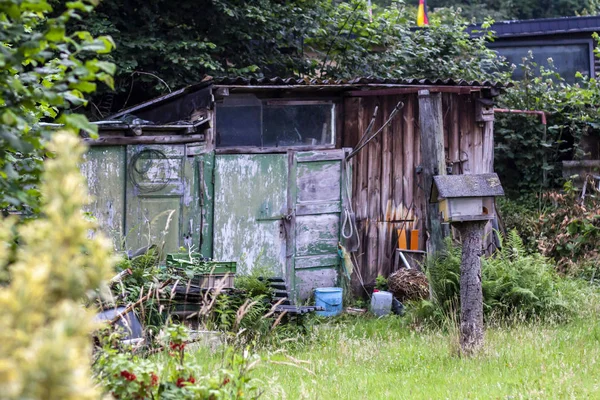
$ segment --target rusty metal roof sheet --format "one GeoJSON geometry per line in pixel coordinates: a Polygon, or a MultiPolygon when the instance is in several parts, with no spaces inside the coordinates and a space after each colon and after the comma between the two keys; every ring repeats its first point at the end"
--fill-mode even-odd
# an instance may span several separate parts
{"type": "Polygon", "coordinates": [[[350,79],[328,79],[306,78],[283,78],[279,77],[269,78],[224,77],[214,79],[214,84],[225,86],[349,86],[376,85],[422,86],[463,86],[478,87],[501,88],[507,87],[507,85],[502,83],[485,80],[481,81],[475,80],[434,79],[397,79],[370,77],[361,77],[350,79]]]}
{"type": "Polygon", "coordinates": [[[495,173],[489,173],[485,174],[446,175],[434,176],[434,189],[430,200],[435,201],[440,198],[453,198],[476,197],[490,197],[503,196],[504,192],[497,174],[495,173]]]}

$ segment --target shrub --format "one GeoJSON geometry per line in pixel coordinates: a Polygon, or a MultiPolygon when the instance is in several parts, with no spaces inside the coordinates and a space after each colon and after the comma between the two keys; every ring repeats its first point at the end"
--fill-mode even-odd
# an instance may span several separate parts
{"type": "MultiPolygon", "coordinates": [[[[20,241],[13,264],[2,272],[10,274],[10,283],[0,288],[0,390],[2,399],[44,398],[49,399],[98,399],[98,392],[91,379],[90,362],[91,345],[90,334],[93,328],[91,311],[82,308],[82,300],[94,292],[109,275],[112,263],[110,242],[98,234],[89,240],[88,232],[97,228],[93,222],[84,218],[81,209],[86,200],[85,184],[78,167],[83,150],[77,137],[71,133],[56,133],[49,147],[57,157],[47,161],[41,189],[43,194],[42,217],[18,227],[20,241]]],[[[5,265],[7,244],[13,240],[12,219],[2,219],[0,223],[0,265],[5,265]]]]}
{"type": "MultiPolygon", "coordinates": [[[[496,319],[502,320],[519,319],[553,319],[562,320],[574,314],[575,310],[573,304],[578,295],[578,286],[558,276],[548,259],[536,253],[532,254],[527,252],[518,234],[513,229],[502,242],[502,248],[491,257],[482,259],[482,280],[484,311],[487,320],[496,319]]],[[[414,305],[412,315],[418,321],[442,322],[444,318],[455,315],[460,310],[460,276],[461,248],[448,241],[446,253],[436,258],[429,258],[425,265],[433,293],[433,301],[423,301],[414,305]]]]}
{"type": "Polygon", "coordinates": [[[157,354],[147,358],[138,355],[120,352],[109,344],[113,342],[110,337],[103,337],[104,346],[94,366],[96,380],[103,386],[105,391],[118,399],[180,399],[209,400],[223,398],[258,398],[260,382],[250,376],[261,359],[247,351],[235,352],[232,348],[225,351],[221,367],[206,374],[204,366],[199,363],[194,356],[185,350],[188,343],[187,331],[180,325],[168,325],[163,329],[162,346],[157,354]]]}
{"type": "Polygon", "coordinates": [[[580,269],[580,265],[591,263],[598,263],[600,256],[598,250],[600,246],[600,199],[598,195],[586,197],[584,202],[579,197],[579,193],[573,189],[568,181],[564,193],[551,192],[546,195],[555,205],[552,209],[540,216],[538,229],[539,233],[538,246],[542,254],[556,260],[559,271],[575,275],[580,269]]]}

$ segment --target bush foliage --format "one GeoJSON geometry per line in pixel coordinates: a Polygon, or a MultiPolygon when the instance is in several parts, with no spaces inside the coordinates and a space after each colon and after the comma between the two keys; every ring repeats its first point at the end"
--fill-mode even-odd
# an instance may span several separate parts
{"type": "Polygon", "coordinates": [[[5,0],[0,3],[0,99],[0,212],[8,209],[35,213],[39,206],[39,192],[37,187],[42,169],[46,143],[52,130],[39,124],[40,121],[47,120],[59,122],[74,130],[84,130],[93,136],[95,127],[89,124],[86,116],[72,112],[86,103],[85,95],[95,91],[99,81],[112,88],[115,66],[110,62],[98,60],[97,55],[109,52],[114,46],[114,42],[107,36],[94,37],[84,29],[66,34],[68,25],[91,11],[95,1],[87,0],[66,2],[63,11],[53,10],[54,2],[46,0],[5,0]]]}
{"type": "MultiPolygon", "coordinates": [[[[573,302],[576,298],[577,292],[571,283],[558,276],[552,263],[541,255],[528,253],[516,231],[511,231],[502,242],[502,248],[491,257],[482,259],[482,280],[484,312],[487,319],[511,320],[516,319],[545,319],[562,320],[572,315],[575,311],[573,302]]],[[[413,315],[419,320],[427,320],[439,323],[443,321],[449,316],[456,315],[460,309],[460,278],[461,248],[448,240],[446,252],[442,256],[427,259],[426,268],[433,294],[433,301],[425,300],[416,305],[413,315]]]]}
{"type": "Polygon", "coordinates": [[[0,288],[0,390],[2,399],[97,399],[99,393],[92,381],[90,367],[92,312],[82,307],[83,300],[94,293],[109,276],[112,266],[111,243],[100,234],[89,240],[88,232],[96,228],[94,223],[84,218],[81,208],[87,201],[83,179],[77,167],[84,149],[73,133],[62,132],[55,135],[48,150],[56,153],[57,158],[47,161],[41,189],[44,196],[42,206],[43,216],[13,230],[15,219],[0,219],[0,266],[3,274],[10,276],[10,283],[0,288]],[[15,239],[15,232],[19,237],[20,242],[15,255],[10,253],[7,244],[15,239]],[[8,266],[9,257],[12,263],[8,266]]]}

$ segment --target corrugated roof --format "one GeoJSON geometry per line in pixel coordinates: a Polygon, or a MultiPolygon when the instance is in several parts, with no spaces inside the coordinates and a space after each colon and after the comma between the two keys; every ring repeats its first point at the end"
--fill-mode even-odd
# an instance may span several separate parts
{"type": "Polygon", "coordinates": [[[489,173],[487,174],[444,175],[434,176],[434,189],[432,192],[432,201],[436,201],[439,198],[451,198],[503,196],[504,192],[499,179],[496,173],[489,173]]]}
{"type": "Polygon", "coordinates": [[[173,92],[136,105],[120,111],[112,115],[108,119],[117,119],[127,114],[135,114],[150,107],[154,107],[174,100],[188,94],[196,92],[210,85],[258,87],[267,87],[286,86],[292,88],[328,88],[341,91],[353,89],[383,87],[399,87],[408,86],[421,87],[440,86],[472,88],[489,88],[500,89],[512,86],[512,84],[506,84],[485,80],[481,81],[475,80],[433,79],[388,79],[373,77],[361,77],[350,79],[280,78],[282,77],[266,78],[228,77],[216,78],[207,77],[199,83],[193,84],[173,92]]]}
{"type": "Polygon", "coordinates": [[[462,86],[479,87],[502,88],[508,86],[502,83],[485,80],[481,81],[475,80],[433,79],[395,79],[372,77],[361,77],[350,79],[326,79],[304,78],[283,78],[279,77],[269,78],[224,77],[222,78],[215,78],[214,85],[231,86],[349,86],[347,87],[367,85],[380,86],[392,85],[405,86],[462,86]]]}
{"type": "MultiPolygon", "coordinates": [[[[564,33],[591,32],[600,32],[600,16],[583,16],[581,17],[568,17],[526,20],[522,20],[500,21],[493,24],[489,29],[494,31],[497,38],[546,35],[564,33]]],[[[470,31],[481,29],[481,25],[475,25],[469,28],[470,31]]],[[[476,32],[475,36],[480,35],[476,32]]]]}

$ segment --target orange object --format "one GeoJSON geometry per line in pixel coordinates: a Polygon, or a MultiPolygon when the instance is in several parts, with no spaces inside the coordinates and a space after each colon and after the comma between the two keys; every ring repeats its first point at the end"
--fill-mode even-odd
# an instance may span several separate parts
{"type": "Polygon", "coordinates": [[[406,230],[404,229],[398,229],[398,248],[401,249],[407,249],[407,239],[406,230]]]}
{"type": "Polygon", "coordinates": [[[413,250],[419,250],[419,230],[412,230],[410,233],[410,249],[413,250]]]}

